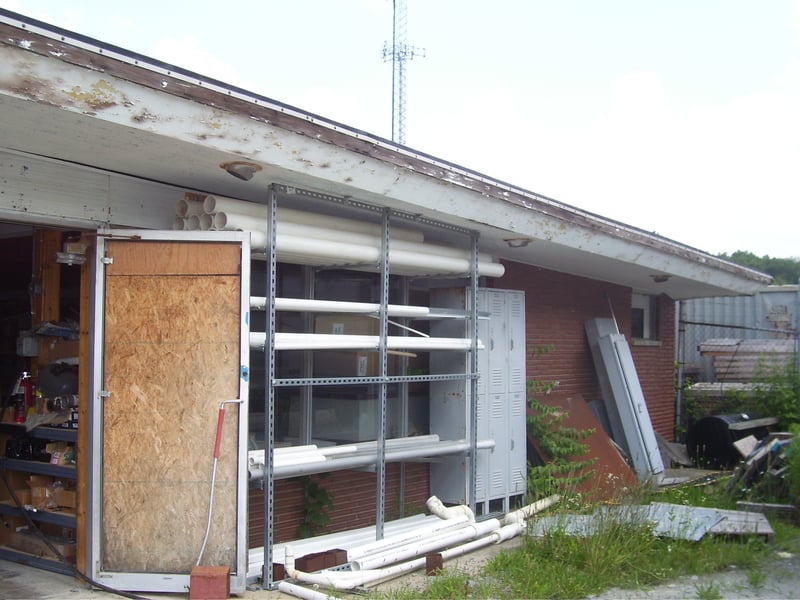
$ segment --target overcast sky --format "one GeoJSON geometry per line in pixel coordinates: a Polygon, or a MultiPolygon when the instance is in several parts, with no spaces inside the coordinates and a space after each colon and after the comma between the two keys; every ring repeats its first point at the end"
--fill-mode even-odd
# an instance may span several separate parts
{"type": "MultiPolygon", "coordinates": [[[[740,250],[783,258],[800,255],[800,0],[407,0],[407,43],[425,52],[406,63],[406,145],[521,187],[715,254],[740,250]]],[[[2,7],[144,54],[387,138],[391,138],[392,68],[382,57],[383,45],[392,40],[392,0],[259,0],[231,2],[188,1],[0,0],[2,7]]]]}

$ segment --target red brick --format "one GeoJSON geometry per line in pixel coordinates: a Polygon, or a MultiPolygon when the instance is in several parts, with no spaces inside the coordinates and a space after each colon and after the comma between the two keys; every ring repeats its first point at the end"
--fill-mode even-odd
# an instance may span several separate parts
{"type": "Polygon", "coordinates": [[[191,570],[190,581],[190,592],[189,596],[190,600],[223,600],[229,598],[230,594],[230,567],[216,566],[196,566],[191,570]]]}

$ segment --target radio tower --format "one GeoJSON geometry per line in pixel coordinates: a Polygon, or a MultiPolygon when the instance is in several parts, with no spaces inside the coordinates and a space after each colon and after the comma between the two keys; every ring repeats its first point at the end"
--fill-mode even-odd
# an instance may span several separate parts
{"type": "Polygon", "coordinates": [[[406,44],[407,21],[405,0],[393,0],[393,33],[392,44],[384,43],[383,54],[384,61],[391,61],[393,69],[392,74],[392,141],[402,145],[405,144],[405,63],[417,56],[425,57],[425,50],[406,44]]]}

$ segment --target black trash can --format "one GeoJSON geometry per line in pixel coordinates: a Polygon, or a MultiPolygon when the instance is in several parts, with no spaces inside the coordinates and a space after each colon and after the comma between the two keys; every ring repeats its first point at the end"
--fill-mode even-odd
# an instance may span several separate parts
{"type": "Polygon", "coordinates": [[[756,418],[744,413],[713,415],[700,419],[690,428],[687,438],[687,449],[691,458],[695,460],[698,466],[711,469],[727,469],[735,467],[743,458],[734,446],[734,442],[751,435],[760,440],[767,436],[769,432],[768,426],[764,425],[764,419],[756,418]]]}

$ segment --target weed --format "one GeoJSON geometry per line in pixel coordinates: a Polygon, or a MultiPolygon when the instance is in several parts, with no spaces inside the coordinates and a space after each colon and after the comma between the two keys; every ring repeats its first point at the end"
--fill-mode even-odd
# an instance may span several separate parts
{"type": "Polygon", "coordinates": [[[748,582],[751,587],[755,590],[762,588],[765,584],[766,580],[766,575],[762,570],[758,569],[751,569],[748,573],[748,582]]]}
{"type": "Polygon", "coordinates": [[[720,600],[722,597],[719,587],[713,583],[695,586],[696,594],[696,598],[699,600],[720,600]]]}

